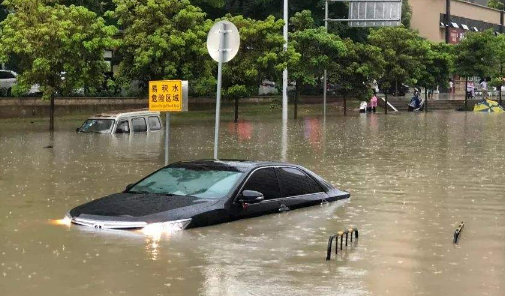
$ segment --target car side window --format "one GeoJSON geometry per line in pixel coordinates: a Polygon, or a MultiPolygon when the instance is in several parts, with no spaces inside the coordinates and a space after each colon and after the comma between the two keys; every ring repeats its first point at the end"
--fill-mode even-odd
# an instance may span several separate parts
{"type": "Polygon", "coordinates": [[[264,200],[279,198],[281,197],[281,194],[278,180],[274,168],[264,168],[258,170],[254,172],[246,182],[245,187],[244,185],[243,190],[251,190],[261,192],[264,196],[264,200]]]}
{"type": "Polygon", "coordinates": [[[277,170],[281,187],[283,197],[288,197],[309,194],[323,192],[322,188],[315,181],[300,170],[295,168],[280,168],[277,170]]]}
{"type": "Polygon", "coordinates": [[[148,122],[150,130],[161,130],[161,125],[159,117],[153,116],[149,117],[148,118],[148,122]]]}
{"type": "Polygon", "coordinates": [[[10,78],[7,72],[4,71],[0,71],[0,79],[6,79],[10,78]]]}
{"type": "Polygon", "coordinates": [[[116,129],[116,133],[130,133],[130,131],[129,124],[127,120],[123,120],[119,122],[116,129]]]}
{"type": "Polygon", "coordinates": [[[145,118],[133,118],[132,121],[132,126],[133,132],[147,132],[147,127],[145,118]]]}

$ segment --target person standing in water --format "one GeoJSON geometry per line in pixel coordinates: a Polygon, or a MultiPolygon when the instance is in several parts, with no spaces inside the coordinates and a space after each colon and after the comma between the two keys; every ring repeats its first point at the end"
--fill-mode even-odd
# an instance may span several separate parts
{"type": "Polygon", "coordinates": [[[487,80],[485,77],[481,82],[480,84],[482,92],[482,99],[484,100],[488,99],[488,85],[487,80]]]}
{"type": "Polygon", "coordinates": [[[370,112],[376,113],[376,109],[378,101],[375,90],[373,94],[373,95],[370,101],[370,112]]]}

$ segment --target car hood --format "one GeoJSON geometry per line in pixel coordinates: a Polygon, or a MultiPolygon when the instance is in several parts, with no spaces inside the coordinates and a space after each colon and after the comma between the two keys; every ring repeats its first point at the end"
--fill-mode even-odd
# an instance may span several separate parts
{"type": "Polygon", "coordinates": [[[217,202],[216,200],[185,196],[170,196],[154,194],[119,193],[97,199],[72,209],[69,213],[72,218],[83,216],[104,216],[108,218],[116,217],[122,220],[146,220],[141,218],[147,216],[159,216],[159,214],[167,211],[180,213],[191,207],[195,207],[200,208],[209,206],[217,202]]]}

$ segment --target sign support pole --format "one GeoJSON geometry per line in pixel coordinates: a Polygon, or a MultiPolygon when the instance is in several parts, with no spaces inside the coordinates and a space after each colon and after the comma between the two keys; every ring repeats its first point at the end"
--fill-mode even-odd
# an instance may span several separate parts
{"type": "Polygon", "coordinates": [[[165,165],[166,167],[169,163],[169,152],[170,134],[170,112],[165,112],[166,116],[165,133],[165,165]]]}
{"type": "Polygon", "coordinates": [[[219,136],[220,114],[221,98],[222,76],[223,57],[223,53],[225,46],[223,43],[225,42],[224,34],[226,33],[226,24],[223,23],[220,30],[219,54],[218,69],[217,87],[216,102],[216,111],[215,128],[214,151],[214,159],[218,159],[218,152],[219,136]]]}

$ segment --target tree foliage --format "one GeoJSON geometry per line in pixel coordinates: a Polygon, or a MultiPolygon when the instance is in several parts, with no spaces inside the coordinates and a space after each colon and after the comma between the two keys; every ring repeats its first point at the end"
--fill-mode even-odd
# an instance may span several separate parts
{"type": "Polygon", "coordinates": [[[146,87],[148,80],[173,79],[189,80],[193,83],[197,83],[200,77],[209,77],[211,69],[209,62],[209,58],[205,44],[208,32],[212,24],[210,20],[205,19],[205,14],[201,9],[190,4],[189,0],[114,0],[117,9],[110,15],[117,18],[119,24],[124,28],[123,37],[119,51],[123,58],[119,66],[119,74],[125,81],[138,80],[146,87]]]}
{"type": "Polygon", "coordinates": [[[402,11],[401,22],[405,28],[410,28],[411,24],[412,14],[412,9],[408,1],[409,0],[403,0],[402,7],[402,11]]]}
{"type": "Polygon", "coordinates": [[[432,43],[424,61],[424,65],[426,69],[422,74],[417,84],[429,89],[434,89],[438,86],[447,86],[449,78],[454,69],[454,60],[455,58],[453,45],[442,43],[432,43]]]}
{"type": "Polygon", "coordinates": [[[331,79],[341,86],[341,92],[346,96],[353,96],[362,100],[367,100],[370,96],[370,89],[369,85],[375,80],[379,80],[384,74],[384,68],[386,63],[381,53],[381,49],[372,45],[354,42],[349,39],[344,40],[346,48],[346,57],[337,60],[338,66],[334,71],[330,73],[331,79]]]}
{"type": "Polygon", "coordinates": [[[502,100],[502,95],[501,90],[504,85],[505,87],[505,80],[504,82],[505,74],[505,35],[499,34],[493,41],[492,50],[494,51],[493,55],[494,59],[494,65],[491,75],[492,79],[490,84],[496,88],[501,91],[499,93],[500,105],[502,100]]]}
{"type": "Polygon", "coordinates": [[[482,77],[490,76],[495,63],[494,62],[495,57],[494,52],[494,43],[495,37],[491,29],[484,32],[471,32],[466,34],[464,39],[455,47],[456,54],[455,65],[455,70],[456,74],[467,77],[477,76],[482,77]]]}
{"type": "Polygon", "coordinates": [[[222,92],[223,98],[235,100],[236,107],[235,119],[237,119],[238,113],[238,99],[257,94],[259,86],[264,79],[275,81],[279,80],[282,71],[286,65],[289,53],[284,53],[283,49],[284,41],[282,33],[282,28],[284,24],[282,20],[276,20],[272,15],[264,20],[256,20],[239,16],[234,16],[228,15],[223,19],[227,19],[236,25],[240,33],[240,48],[236,57],[232,60],[224,65],[223,70],[223,84],[222,92]]]}
{"type": "MultiPolygon", "coordinates": [[[[328,33],[324,27],[319,27],[311,26],[312,22],[306,20],[310,17],[310,13],[305,11],[295,14],[290,21],[293,24],[306,24],[297,30],[290,33],[290,43],[295,52],[299,54],[299,58],[291,60],[289,68],[289,75],[291,80],[296,82],[296,93],[295,104],[302,88],[307,85],[314,86],[323,76],[325,68],[330,72],[337,70],[338,60],[344,57],[346,50],[344,42],[336,35],[328,33]]],[[[295,117],[297,116],[297,111],[295,105],[295,117]]]]}
{"type": "Polygon", "coordinates": [[[18,78],[18,83],[14,91],[18,93],[24,91],[33,84],[39,84],[43,93],[43,98],[47,99],[58,93],[64,94],[87,85],[99,84],[103,79],[103,73],[106,68],[103,58],[103,50],[115,47],[115,41],[111,38],[116,32],[116,28],[112,26],[106,26],[103,19],[84,7],[58,5],[48,6],[41,0],[10,0],[5,2],[8,8],[16,12],[11,14],[1,23],[0,54],[2,61],[7,61],[13,56],[19,57],[21,74],[18,78]]]}
{"type": "Polygon", "coordinates": [[[496,9],[501,10],[505,9],[505,5],[502,0],[489,0],[488,3],[488,7],[496,9]]]}
{"type": "Polygon", "coordinates": [[[88,85],[99,85],[103,80],[106,67],[103,57],[104,50],[115,47],[115,42],[112,37],[116,32],[116,27],[105,25],[105,20],[82,6],[47,5],[44,0],[10,0],[3,2],[9,10],[13,11],[0,25],[1,30],[0,45],[0,58],[4,63],[14,56],[19,59],[18,67],[21,73],[13,90],[16,95],[28,90],[32,84],[38,84],[43,94],[42,99],[51,99],[50,122],[50,130],[54,129],[54,94],[67,94],[75,89],[84,87],[88,85]]]}
{"type": "Polygon", "coordinates": [[[415,32],[402,27],[387,27],[373,30],[372,29],[369,39],[370,44],[380,48],[385,61],[385,74],[380,80],[381,84],[386,87],[394,86],[400,83],[405,83],[414,85],[421,76],[426,67],[424,63],[427,54],[429,50],[429,44],[415,32]]]}
{"type": "Polygon", "coordinates": [[[115,9],[115,5],[113,1],[114,0],[56,0],[60,4],[68,6],[72,5],[79,6],[83,6],[99,15],[104,15],[107,11],[111,11],[115,9]]]}

